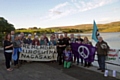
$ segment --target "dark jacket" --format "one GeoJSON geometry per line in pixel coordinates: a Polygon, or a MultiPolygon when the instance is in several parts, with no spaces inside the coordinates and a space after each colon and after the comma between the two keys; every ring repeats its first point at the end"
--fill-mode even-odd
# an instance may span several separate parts
{"type": "Polygon", "coordinates": [[[96,46],[97,50],[97,54],[103,56],[107,56],[109,49],[109,48],[108,44],[104,41],[100,42],[97,42],[96,46]]]}
{"type": "Polygon", "coordinates": [[[10,41],[5,40],[4,43],[4,50],[13,50],[13,47],[12,47],[5,49],[6,46],[9,46],[13,43],[10,41]]]}

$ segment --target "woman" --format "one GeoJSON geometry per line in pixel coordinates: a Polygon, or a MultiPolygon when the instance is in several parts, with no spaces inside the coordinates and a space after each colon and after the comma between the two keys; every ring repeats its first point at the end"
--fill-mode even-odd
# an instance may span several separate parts
{"type": "MultiPolygon", "coordinates": [[[[92,44],[85,35],[83,42],[82,41],[83,44],[92,45],[92,44]]],[[[90,67],[91,66],[91,62],[87,61],[85,61],[84,66],[85,67],[90,67]]]]}
{"type": "Polygon", "coordinates": [[[32,45],[40,45],[39,41],[38,36],[35,36],[34,40],[32,41],[32,45]]]}
{"type": "Polygon", "coordinates": [[[55,45],[53,46],[57,45],[57,43],[53,36],[50,36],[50,43],[49,41],[50,45],[55,45]]]}
{"type": "Polygon", "coordinates": [[[14,69],[10,68],[10,63],[12,55],[13,49],[13,45],[11,41],[11,36],[12,35],[8,34],[5,36],[4,45],[4,50],[5,60],[7,71],[12,71],[14,69]]]}
{"type": "Polygon", "coordinates": [[[14,67],[17,68],[20,66],[18,64],[20,51],[22,44],[21,46],[21,42],[20,39],[19,39],[21,35],[19,35],[15,37],[15,41],[13,42],[14,52],[12,57],[14,61],[14,67]]]}
{"type": "Polygon", "coordinates": [[[26,38],[26,43],[30,45],[32,44],[32,41],[31,36],[33,35],[29,34],[27,40],[26,38]]]}
{"type": "Polygon", "coordinates": [[[41,36],[40,41],[40,45],[47,45],[47,43],[45,39],[44,40],[44,36],[41,36]]]}

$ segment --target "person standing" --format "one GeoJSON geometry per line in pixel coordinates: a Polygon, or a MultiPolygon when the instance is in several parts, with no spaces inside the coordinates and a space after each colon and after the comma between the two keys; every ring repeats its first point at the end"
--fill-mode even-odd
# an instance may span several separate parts
{"type": "Polygon", "coordinates": [[[45,33],[43,35],[44,39],[48,44],[49,42],[49,40],[45,33]]]}
{"type": "MultiPolygon", "coordinates": [[[[81,65],[83,65],[83,58],[80,58],[80,56],[76,55],[75,54],[74,61],[75,63],[77,57],[77,65],[79,65],[79,58],[81,59],[81,65]]],[[[83,40],[79,34],[77,36],[76,43],[81,44],[82,44],[83,40]]]]}
{"type": "Polygon", "coordinates": [[[99,68],[97,69],[102,71],[100,72],[104,72],[105,70],[105,62],[107,54],[109,50],[109,46],[108,46],[107,42],[104,41],[102,37],[98,37],[98,42],[96,44],[97,52],[98,62],[99,68]]]}
{"type": "Polygon", "coordinates": [[[15,34],[15,32],[13,31],[11,31],[11,41],[14,42],[15,34]]]}
{"type": "MultiPolygon", "coordinates": [[[[92,47],[92,43],[87,39],[89,38],[85,36],[83,42],[82,43],[84,44],[91,45],[92,47]]],[[[91,66],[91,62],[87,61],[84,61],[84,67],[90,67],[91,66]]]]}
{"type": "Polygon", "coordinates": [[[67,46],[71,45],[69,44],[70,38],[69,39],[68,35],[65,31],[63,40],[65,41],[65,45],[67,46]]]}
{"type": "Polygon", "coordinates": [[[20,39],[21,35],[17,35],[16,37],[15,35],[15,41],[13,43],[14,52],[13,53],[13,57],[12,55],[14,62],[14,67],[17,68],[19,67],[19,58],[20,50],[22,45],[20,39]]]}
{"type": "Polygon", "coordinates": [[[32,45],[38,45],[39,47],[40,43],[40,42],[37,35],[36,35],[34,39],[32,41],[32,45]]]}
{"type": "Polygon", "coordinates": [[[24,33],[22,32],[20,33],[21,41],[23,44],[27,44],[27,41],[24,33]]]}
{"type": "Polygon", "coordinates": [[[43,35],[41,35],[40,40],[40,45],[47,45],[47,44],[46,40],[45,40],[43,35]]]}
{"type": "Polygon", "coordinates": [[[32,43],[32,41],[31,36],[33,35],[29,34],[27,39],[26,40],[26,44],[31,45],[32,43]]]}
{"type": "Polygon", "coordinates": [[[13,49],[13,45],[11,41],[11,36],[12,35],[8,34],[5,36],[4,45],[4,50],[5,62],[7,70],[8,71],[12,71],[14,69],[10,68],[10,63],[12,55],[13,49]]]}
{"type": "Polygon", "coordinates": [[[74,36],[73,32],[70,36],[70,43],[75,43],[76,39],[74,36]]]}
{"type": "Polygon", "coordinates": [[[50,36],[50,42],[49,40],[50,45],[56,46],[57,44],[57,42],[53,36],[50,36]]]}
{"type": "Polygon", "coordinates": [[[58,60],[60,66],[63,62],[63,52],[66,46],[62,33],[60,36],[60,39],[58,39],[57,46],[58,58],[57,56],[58,60]]]}

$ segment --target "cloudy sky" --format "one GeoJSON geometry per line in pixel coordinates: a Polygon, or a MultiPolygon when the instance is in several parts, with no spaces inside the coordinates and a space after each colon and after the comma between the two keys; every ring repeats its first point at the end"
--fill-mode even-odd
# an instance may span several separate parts
{"type": "Polygon", "coordinates": [[[0,0],[0,17],[3,17],[9,21],[7,22],[11,22],[10,23],[14,24],[15,28],[27,28],[37,26],[35,27],[40,27],[44,28],[48,27],[63,26],[72,25],[85,24],[89,23],[92,24],[94,19],[96,22],[97,23],[106,23],[114,21],[120,21],[120,0],[0,0]]]}

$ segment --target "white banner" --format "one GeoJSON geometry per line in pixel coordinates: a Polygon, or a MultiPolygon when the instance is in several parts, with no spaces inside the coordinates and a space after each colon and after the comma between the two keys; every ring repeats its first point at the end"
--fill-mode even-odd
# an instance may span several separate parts
{"type": "Polygon", "coordinates": [[[115,64],[119,64],[120,66],[120,51],[116,49],[111,49],[108,54],[106,62],[114,63],[115,64]]]}
{"type": "Polygon", "coordinates": [[[47,46],[43,45],[39,46],[31,45],[23,45],[22,50],[22,52],[20,54],[20,60],[24,60],[35,61],[50,61],[57,60],[57,53],[56,46],[47,46]]]}

